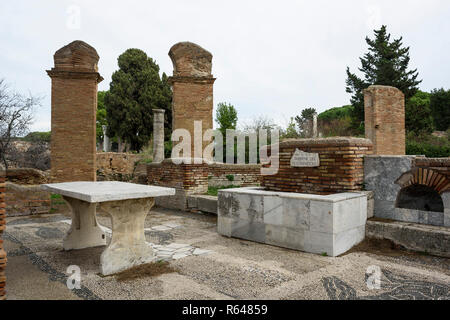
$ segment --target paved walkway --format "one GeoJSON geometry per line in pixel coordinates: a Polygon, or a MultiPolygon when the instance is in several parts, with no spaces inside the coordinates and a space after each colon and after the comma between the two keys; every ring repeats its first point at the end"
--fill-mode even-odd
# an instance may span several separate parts
{"type": "MultiPolygon", "coordinates": [[[[216,216],[194,214],[155,208],[146,220],[146,238],[154,247],[161,260],[170,261],[167,267],[176,271],[119,282],[115,276],[103,277],[99,275],[99,259],[103,248],[92,248],[66,252],[62,250],[62,240],[70,225],[70,217],[60,214],[32,217],[22,217],[8,218],[7,230],[4,235],[5,247],[8,253],[7,280],[8,299],[450,299],[450,259],[419,255],[413,255],[390,251],[387,255],[356,250],[344,256],[333,258],[299,252],[237,239],[229,239],[216,234],[216,216]],[[82,289],[69,290],[66,285],[67,278],[66,269],[72,265],[80,266],[82,289]],[[368,267],[381,270],[381,289],[369,289],[366,282],[368,267]]],[[[106,229],[106,234],[110,234],[110,218],[99,214],[99,221],[106,229]]]]}

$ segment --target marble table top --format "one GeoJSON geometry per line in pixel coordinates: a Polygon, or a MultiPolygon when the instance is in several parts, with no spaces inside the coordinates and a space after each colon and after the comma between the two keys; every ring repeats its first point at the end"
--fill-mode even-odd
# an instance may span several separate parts
{"type": "Polygon", "coordinates": [[[175,189],[171,188],[145,185],[122,182],[114,181],[103,181],[101,182],[69,182],[50,184],[46,184],[39,186],[42,190],[92,203],[132,199],[147,198],[175,195],[175,189]]]}

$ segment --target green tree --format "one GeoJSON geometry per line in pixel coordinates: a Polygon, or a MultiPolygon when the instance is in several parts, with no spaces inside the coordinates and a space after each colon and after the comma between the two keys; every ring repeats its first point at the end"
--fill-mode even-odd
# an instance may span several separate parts
{"type": "MultiPolygon", "coordinates": [[[[148,57],[146,53],[139,49],[129,49],[119,56],[118,61],[119,70],[113,73],[109,91],[105,95],[104,100],[106,111],[106,118],[109,126],[108,133],[110,137],[116,136],[126,142],[130,144],[131,150],[140,151],[144,145],[148,143],[152,134],[153,128],[153,114],[152,109],[166,109],[166,117],[170,117],[171,113],[171,92],[167,77],[164,72],[161,79],[159,73],[159,67],[152,58],[148,57]]],[[[171,126],[171,122],[166,124],[169,131],[171,126]]]]}
{"type": "Polygon", "coordinates": [[[216,117],[215,122],[219,125],[219,129],[224,137],[225,137],[226,133],[226,129],[236,129],[237,121],[238,119],[237,112],[234,106],[230,104],[226,103],[219,103],[217,108],[216,111],[216,117]]]}
{"type": "Polygon", "coordinates": [[[419,90],[416,94],[407,101],[405,107],[405,125],[407,132],[424,133],[431,133],[433,130],[433,119],[431,115],[430,102],[430,94],[419,90]]]}
{"type": "Polygon", "coordinates": [[[296,128],[296,123],[293,117],[291,117],[289,122],[286,128],[280,132],[280,139],[290,139],[299,138],[300,136],[296,128]]]}
{"type": "Polygon", "coordinates": [[[417,69],[412,70],[408,70],[410,60],[409,51],[409,47],[403,47],[402,38],[391,40],[391,35],[387,33],[386,26],[383,25],[379,30],[374,30],[375,39],[365,38],[368,45],[368,52],[360,59],[361,65],[359,71],[363,73],[364,77],[360,78],[355,74],[350,72],[349,66],[347,69],[346,91],[351,94],[351,103],[354,107],[352,116],[353,126],[362,128],[361,124],[364,122],[364,99],[363,90],[372,85],[384,85],[396,87],[404,93],[407,102],[417,91],[421,80],[417,80],[418,74],[417,69]]]}
{"type": "MultiPolygon", "coordinates": [[[[221,132],[223,139],[223,161],[226,162],[226,148],[227,144],[226,137],[226,129],[236,129],[238,117],[237,112],[234,106],[228,103],[223,102],[218,104],[216,111],[216,118],[215,120],[219,127],[219,131],[221,132]]],[[[234,141],[231,143],[235,143],[234,141]]]]}
{"type": "Polygon", "coordinates": [[[295,116],[295,120],[299,129],[300,135],[303,137],[308,137],[310,134],[312,129],[312,125],[311,127],[313,117],[316,112],[316,108],[307,108],[303,109],[300,116],[295,116]]]}
{"type": "Polygon", "coordinates": [[[445,90],[442,88],[440,89],[435,89],[431,92],[430,101],[430,107],[436,129],[440,131],[447,131],[450,127],[450,90],[445,90]]]}

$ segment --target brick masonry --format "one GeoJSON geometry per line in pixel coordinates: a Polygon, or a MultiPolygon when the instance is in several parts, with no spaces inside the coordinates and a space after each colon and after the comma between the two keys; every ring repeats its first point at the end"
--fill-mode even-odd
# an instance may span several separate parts
{"type": "Polygon", "coordinates": [[[415,157],[412,162],[412,169],[401,175],[401,177],[395,182],[403,188],[413,185],[422,185],[427,186],[436,191],[437,193],[442,194],[445,192],[450,192],[450,158],[435,158],[415,157]]]}
{"type": "MultiPolygon", "coordinates": [[[[287,140],[279,144],[279,169],[277,174],[263,176],[263,181],[262,185],[271,191],[276,191],[302,193],[325,195],[334,193],[360,191],[363,187],[364,174],[363,161],[364,156],[372,153],[372,144],[370,140],[359,138],[339,138],[301,139],[287,140]],[[296,149],[311,153],[318,153],[320,160],[320,166],[305,168],[291,167],[290,161],[296,149]]],[[[269,153],[272,147],[268,147],[269,153]]]]}
{"type": "Polygon", "coordinates": [[[394,87],[376,85],[370,87],[364,91],[365,130],[365,136],[373,142],[373,152],[377,155],[405,155],[405,101],[404,94],[398,89],[394,87]]]}
{"type": "Polygon", "coordinates": [[[97,84],[102,80],[97,67],[99,56],[94,48],[82,41],[75,41],[55,52],[53,69],[47,71],[52,81],[52,94],[51,129],[52,133],[51,146],[51,182],[82,181],[96,181],[96,119],[97,97],[97,84]]]}
{"type": "MultiPolygon", "coordinates": [[[[194,121],[202,121],[202,131],[198,138],[201,139],[205,131],[213,128],[213,84],[215,80],[211,74],[212,62],[212,54],[194,43],[186,42],[181,42],[176,44],[170,49],[169,55],[174,65],[173,76],[169,78],[173,91],[172,108],[173,130],[180,129],[184,129],[188,130],[191,136],[191,157],[196,157],[201,158],[203,154],[194,155],[194,121]]],[[[202,141],[202,151],[212,141],[202,141]]],[[[183,153],[181,156],[186,157],[183,153]]]]}
{"type": "Polygon", "coordinates": [[[200,164],[177,164],[173,163],[172,159],[166,159],[160,163],[152,163],[147,165],[147,171],[148,183],[151,185],[176,188],[176,196],[160,197],[156,198],[156,204],[168,208],[173,208],[183,210],[187,209],[187,196],[195,194],[203,194],[207,192],[208,188],[208,165],[204,162],[200,164]]]}
{"type": "Polygon", "coordinates": [[[261,165],[257,164],[245,164],[241,165],[237,164],[231,164],[215,163],[209,165],[208,186],[215,186],[215,187],[232,185],[245,187],[250,186],[259,186],[262,182],[261,169],[261,165]]]}
{"type": "Polygon", "coordinates": [[[97,178],[102,181],[106,180],[123,181],[129,181],[133,179],[135,175],[143,173],[146,174],[146,165],[144,172],[138,171],[143,167],[138,165],[139,161],[143,159],[143,155],[128,153],[100,152],[96,156],[97,178]]]}
{"type": "Polygon", "coordinates": [[[7,260],[6,253],[3,248],[2,234],[6,227],[6,207],[5,200],[6,186],[4,173],[0,171],[0,300],[6,299],[6,278],[5,271],[7,260]]]}
{"type": "Polygon", "coordinates": [[[47,172],[43,172],[35,169],[23,168],[18,168],[16,169],[8,169],[5,175],[6,181],[6,194],[4,197],[6,204],[6,209],[8,213],[8,216],[17,216],[50,213],[51,205],[50,193],[40,190],[39,185],[42,184],[48,183],[50,178],[47,172]]]}

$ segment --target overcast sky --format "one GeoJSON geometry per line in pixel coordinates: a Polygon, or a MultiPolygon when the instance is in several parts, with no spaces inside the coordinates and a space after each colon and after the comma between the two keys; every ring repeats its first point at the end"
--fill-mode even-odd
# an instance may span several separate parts
{"type": "Polygon", "coordinates": [[[172,64],[168,54],[170,47],[179,41],[192,41],[213,53],[213,74],[217,79],[214,85],[214,105],[220,102],[230,102],[237,108],[239,120],[246,122],[258,115],[264,115],[285,126],[290,117],[299,114],[304,107],[314,107],[319,111],[348,104],[350,96],[345,92],[346,65],[355,71],[359,64],[359,58],[367,49],[364,38],[385,23],[393,37],[403,36],[404,44],[411,47],[411,66],[418,69],[422,83],[420,88],[427,91],[437,87],[450,88],[450,0],[415,1],[411,0],[379,1],[372,0],[336,1],[234,1],[230,0],[180,1],[123,1],[1,0],[0,5],[0,78],[4,78],[16,91],[43,96],[43,105],[37,112],[33,130],[50,131],[50,80],[45,71],[53,67],[53,52],[74,40],[82,40],[93,46],[100,55],[99,71],[105,79],[99,86],[99,90],[108,90],[112,74],[117,68],[117,57],[128,48],[141,48],[159,64],[161,71],[172,75],[172,64]]]}

